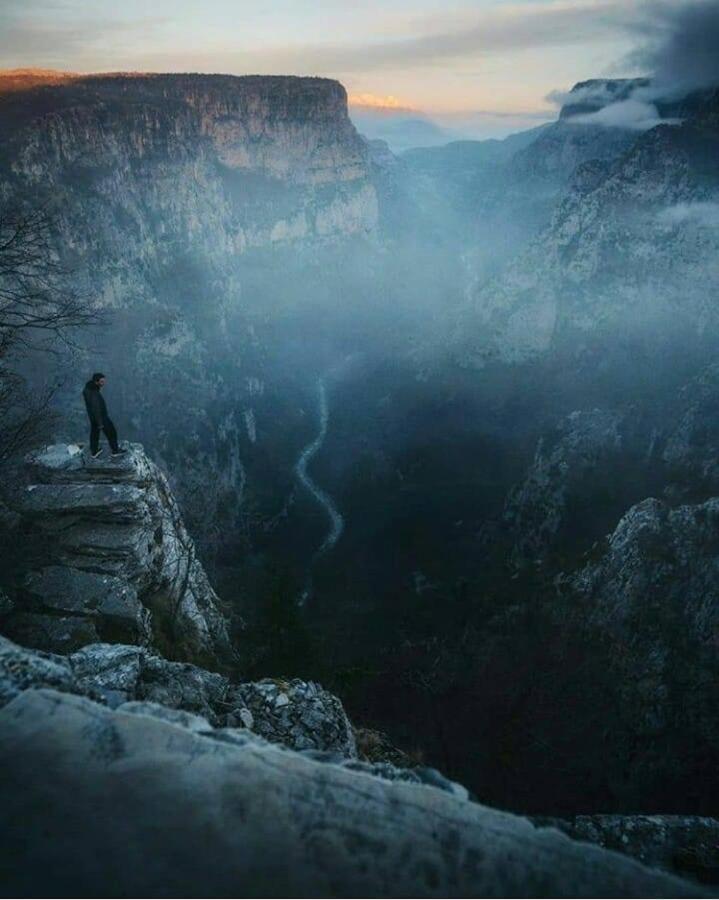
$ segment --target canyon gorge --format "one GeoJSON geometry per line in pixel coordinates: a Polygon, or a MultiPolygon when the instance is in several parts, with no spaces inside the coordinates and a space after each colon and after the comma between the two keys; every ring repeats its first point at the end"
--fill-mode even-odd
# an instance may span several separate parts
{"type": "MultiPolygon", "coordinates": [[[[716,882],[716,853],[658,851],[652,841],[692,841],[671,816],[711,830],[719,801],[716,631],[719,620],[719,373],[714,356],[719,330],[719,87],[656,98],[657,121],[649,127],[603,125],[597,114],[649,88],[647,79],[586,81],[569,92],[556,121],[499,141],[463,141],[396,154],[354,128],[340,82],[312,77],[130,74],[51,77],[0,74],[0,206],[44,210],[52,222],[47,243],[64,281],[97,315],[97,323],[11,361],[32,396],[52,391],[41,439],[13,468],[0,507],[5,568],[0,586],[0,654],[37,674],[7,696],[0,729],[17,717],[19,748],[32,745],[32,716],[67,708],[68,731],[53,732],[61,749],[92,720],[101,734],[121,733],[131,756],[145,736],[175,765],[203,753],[218,791],[244,740],[248,777],[265,766],[294,780],[300,818],[314,828],[313,790],[325,779],[343,822],[368,813],[408,830],[387,811],[395,796],[467,829],[466,859],[483,827],[509,841],[526,826],[531,872],[503,890],[524,890],[554,851],[561,861],[554,890],[576,890],[584,852],[541,822],[613,847],[612,822],[581,816],[615,814],[621,831],[633,817],[665,816],[640,851],[675,873],[716,882]],[[89,461],[81,387],[94,370],[108,374],[104,393],[129,454],[121,461],[89,461]],[[162,718],[167,707],[188,717],[175,741],[162,718]],[[370,734],[393,749],[375,760],[367,749],[370,734]],[[366,806],[352,799],[358,778],[368,780],[366,806]],[[537,818],[534,825],[479,804],[537,818]]],[[[464,891],[474,878],[445,862],[428,875],[407,875],[406,889],[439,896],[453,877],[464,891]]],[[[390,847],[387,872],[399,845],[363,826],[353,839],[390,847]]],[[[379,890],[381,868],[349,879],[353,890],[379,890]]],[[[437,835],[425,834],[418,855],[440,853],[437,835]]],[[[273,798],[286,789],[277,773],[267,778],[273,798]]],[[[282,852],[294,853],[289,824],[282,852]]],[[[200,787],[188,781],[190,809],[200,787]]],[[[76,782],[63,761],[63,785],[76,782]]]]}

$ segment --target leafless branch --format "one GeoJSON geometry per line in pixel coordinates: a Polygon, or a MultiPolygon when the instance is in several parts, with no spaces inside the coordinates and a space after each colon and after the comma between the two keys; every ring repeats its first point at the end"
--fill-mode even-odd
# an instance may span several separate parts
{"type": "Polygon", "coordinates": [[[100,317],[84,297],[71,286],[69,272],[62,264],[53,248],[54,219],[45,209],[26,211],[20,209],[0,210],[0,358],[7,356],[12,350],[42,347],[48,350],[54,341],[72,343],[72,332],[77,328],[97,323],[100,317]]]}

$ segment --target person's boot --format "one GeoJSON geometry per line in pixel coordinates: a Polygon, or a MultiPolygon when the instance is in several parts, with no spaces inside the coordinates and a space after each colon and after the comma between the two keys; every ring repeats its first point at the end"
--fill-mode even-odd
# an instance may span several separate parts
{"type": "Polygon", "coordinates": [[[90,455],[92,459],[96,459],[100,456],[102,455],[103,451],[102,449],[99,449],[95,452],[90,454],[90,455]]]}
{"type": "Polygon", "coordinates": [[[120,448],[118,447],[117,449],[112,451],[112,457],[117,457],[125,454],[128,452],[126,448],[120,448]]]}

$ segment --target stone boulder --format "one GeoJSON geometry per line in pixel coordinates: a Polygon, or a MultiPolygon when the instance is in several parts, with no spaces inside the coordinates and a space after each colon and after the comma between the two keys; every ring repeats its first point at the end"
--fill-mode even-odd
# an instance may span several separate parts
{"type": "Polygon", "coordinates": [[[30,688],[49,687],[71,693],[87,694],[86,689],[77,682],[69,662],[65,658],[38,651],[30,651],[0,637],[0,706],[3,706],[25,690],[30,688]]]}
{"type": "Polygon", "coordinates": [[[324,690],[318,684],[295,679],[288,681],[265,679],[258,682],[239,685],[233,692],[233,701],[240,710],[247,710],[251,715],[254,730],[268,740],[298,749],[323,749],[330,747],[343,756],[357,757],[357,749],[353,729],[338,698],[324,690]]]}
{"type": "Polygon", "coordinates": [[[159,703],[166,707],[200,715],[214,724],[224,723],[224,703],[230,684],[229,679],[221,674],[203,669],[192,664],[169,661],[141,647],[125,645],[94,644],[85,647],[66,657],[80,687],[100,694],[111,707],[132,700],[159,703]]]}
{"type": "MultiPolygon", "coordinates": [[[[27,688],[47,687],[92,698],[111,708],[163,710],[166,716],[185,716],[205,722],[208,727],[242,728],[289,748],[330,754],[335,761],[357,758],[353,729],[340,700],[314,683],[297,680],[287,683],[269,681],[237,683],[223,675],[186,663],[168,661],[144,647],[115,644],[91,644],[67,656],[55,655],[21,647],[0,636],[0,706],[27,688]]],[[[386,777],[394,777],[388,769],[386,777]]]]}
{"type": "Polygon", "coordinates": [[[409,754],[394,745],[389,736],[382,732],[366,727],[355,728],[355,736],[359,758],[370,763],[384,763],[388,762],[395,766],[406,769],[417,767],[417,760],[412,758],[409,754]]]}
{"type": "Polygon", "coordinates": [[[23,644],[50,651],[71,652],[88,643],[105,641],[149,645],[170,657],[213,666],[227,662],[232,656],[225,618],[184,525],[181,514],[163,472],[146,456],[140,444],[131,444],[123,457],[93,460],[77,445],[57,444],[34,453],[27,458],[28,482],[17,501],[26,526],[29,547],[26,576],[4,630],[23,644]]]}
{"type": "Polygon", "coordinates": [[[702,896],[700,888],[593,845],[575,843],[555,829],[536,828],[525,819],[489,809],[430,786],[381,779],[271,745],[245,730],[197,731],[197,720],[168,719],[136,709],[111,709],[85,698],[45,688],[23,691],[0,711],[0,827],[4,836],[1,850],[5,892],[17,896],[88,896],[459,897],[463,896],[646,897],[702,896]]]}

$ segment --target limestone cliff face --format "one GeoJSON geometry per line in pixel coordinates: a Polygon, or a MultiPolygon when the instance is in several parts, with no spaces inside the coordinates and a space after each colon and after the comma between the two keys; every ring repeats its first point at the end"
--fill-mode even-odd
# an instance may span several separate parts
{"type": "Polygon", "coordinates": [[[592,499],[591,490],[599,470],[601,489],[605,489],[606,471],[622,449],[621,417],[614,412],[595,409],[590,411],[575,411],[557,426],[553,442],[540,439],[533,462],[522,481],[508,494],[503,515],[504,522],[513,538],[512,561],[518,565],[542,562],[561,536],[565,545],[569,543],[565,532],[570,509],[583,506],[592,499]]]}
{"type": "MultiPolygon", "coordinates": [[[[669,341],[681,334],[701,339],[716,331],[718,323],[711,300],[719,263],[716,222],[719,208],[719,170],[716,165],[719,136],[716,126],[716,95],[710,92],[687,104],[687,117],[631,135],[618,154],[583,154],[546,230],[500,276],[477,287],[471,310],[475,328],[472,338],[460,338],[464,358],[481,365],[489,359],[524,361],[561,346],[581,347],[586,339],[616,340],[619,334],[631,340],[669,341]]],[[[558,125],[589,137],[596,126],[572,124],[571,118],[558,125]]],[[[532,161],[539,147],[553,137],[549,130],[524,153],[532,161]]]]}
{"type": "Polygon", "coordinates": [[[123,641],[152,646],[175,658],[217,664],[232,658],[225,619],[218,607],[218,600],[197,557],[194,546],[164,474],[135,443],[124,457],[105,461],[89,460],[78,446],[54,445],[29,456],[29,481],[20,495],[20,512],[30,524],[27,534],[38,543],[29,553],[29,569],[5,628],[24,644],[58,652],[69,652],[97,640],[123,641]]]}
{"type": "MultiPolygon", "coordinates": [[[[255,436],[245,423],[256,419],[259,442],[266,431],[254,386],[268,382],[266,406],[273,405],[271,362],[279,356],[286,377],[285,353],[277,348],[277,323],[323,293],[321,301],[334,306],[344,283],[337,255],[373,245],[378,203],[369,175],[366,146],[348,119],[345,89],[335,81],[317,78],[172,75],[72,78],[62,83],[4,92],[0,81],[0,201],[20,197],[32,205],[47,202],[56,220],[56,250],[78,290],[107,315],[105,324],[87,339],[92,351],[72,361],[71,389],[57,397],[64,416],[55,438],[68,442],[79,441],[84,420],[77,387],[87,375],[80,369],[108,371],[115,387],[108,399],[122,434],[141,439],[158,462],[171,473],[184,508],[192,512],[195,533],[236,532],[255,436]],[[331,282],[328,269],[340,269],[331,282]]],[[[283,409],[269,412],[271,423],[283,422],[283,409]]]]}
{"type": "Polygon", "coordinates": [[[676,414],[669,419],[669,431],[663,451],[663,459],[669,465],[671,485],[668,494],[674,498],[685,496],[696,497],[716,496],[719,492],[719,365],[712,363],[680,390],[676,398],[676,414]]]}
{"type": "MultiPolygon", "coordinates": [[[[182,274],[193,268],[193,282],[204,276],[226,305],[237,299],[241,288],[241,255],[248,250],[373,233],[377,215],[375,191],[368,179],[367,149],[348,118],[344,88],[335,81],[312,78],[201,76],[90,77],[3,95],[0,82],[0,107],[5,125],[0,151],[6,174],[0,178],[0,196],[48,203],[58,218],[58,254],[74,270],[76,279],[102,307],[156,306],[166,300],[168,276],[183,295],[182,274]]],[[[179,295],[171,305],[183,306],[179,295]]]]}
{"type": "Polygon", "coordinates": [[[0,96],[7,128],[2,149],[15,179],[46,194],[55,189],[72,196],[86,188],[99,200],[123,207],[123,194],[137,194],[143,208],[123,210],[140,226],[145,213],[187,215],[187,230],[216,230],[217,224],[202,220],[202,204],[193,212],[191,204],[202,194],[225,218],[232,251],[283,240],[371,231],[376,223],[376,202],[368,178],[367,149],[348,118],[345,89],[337,82],[319,78],[200,76],[97,76],[0,96]],[[255,220],[246,194],[257,193],[263,180],[272,185],[276,203],[261,222],[255,220]],[[148,176],[156,181],[151,198],[144,193],[148,176]],[[168,187],[173,192],[174,202],[167,197],[168,187]],[[346,206],[349,216],[337,214],[346,206]]]}
{"type": "Polygon", "coordinates": [[[605,541],[598,543],[582,569],[559,578],[557,583],[608,649],[608,667],[617,696],[617,714],[607,745],[619,740],[631,749],[622,773],[629,805],[635,804],[645,784],[680,785],[686,798],[693,792],[691,767],[699,767],[716,744],[719,728],[711,711],[716,708],[719,662],[716,649],[719,573],[717,546],[719,531],[719,498],[713,497],[702,503],[673,507],[655,498],[647,498],[628,510],[605,541]]]}

